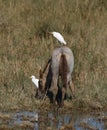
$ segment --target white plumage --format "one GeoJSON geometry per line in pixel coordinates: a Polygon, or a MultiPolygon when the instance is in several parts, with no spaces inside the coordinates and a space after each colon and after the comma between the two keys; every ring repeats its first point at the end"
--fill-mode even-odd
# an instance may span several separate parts
{"type": "Polygon", "coordinates": [[[66,45],[67,44],[62,35],[58,32],[51,32],[52,35],[62,44],[66,45]]]}
{"type": "Polygon", "coordinates": [[[38,89],[39,87],[39,79],[35,78],[35,76],[33,74],[31,77],[32,81],[35,85],[38,89]]]}

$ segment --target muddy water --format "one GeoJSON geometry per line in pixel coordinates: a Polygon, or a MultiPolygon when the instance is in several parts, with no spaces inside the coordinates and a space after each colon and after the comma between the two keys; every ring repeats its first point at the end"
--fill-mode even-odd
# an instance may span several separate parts
{"type": "Polygon", "coordinates": [[[90,112],[86,114],[86,113],[75,111],[77,112],[70,112],[62,111],[62,112],[58,110],[53,110],[55,111],[49,111],[45,112],[37,111],[34,112],[30,111],[21,111],[8,113],[8,112],[3,113],[6,118],[6,115],[9,115],[10,118],[4,119],[3,116],[0,118],[0,124],[4,124],[10,128],[14,128],[30,130],[73,130],[106,130],[107,128],[107,113],[105,112],[95,112],[97,111],[90,112]]]}

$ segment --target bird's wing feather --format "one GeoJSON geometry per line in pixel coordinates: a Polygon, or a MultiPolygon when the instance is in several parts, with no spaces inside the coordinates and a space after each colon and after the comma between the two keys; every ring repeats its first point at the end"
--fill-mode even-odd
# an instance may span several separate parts
{"type": "Polygon", "coordinates": [[[66,44],[66,42],[61,34],[57,32],[54,32],[53,35],[56,39],[58,39],[61,43],[66,44]]]}
{"type": "Polygon", "coordinates": [[[38,82],[39,80],[35,78],[35,80],[33,77],[32,82],[36,85],[37,89],[39,87],[38,82]]]}

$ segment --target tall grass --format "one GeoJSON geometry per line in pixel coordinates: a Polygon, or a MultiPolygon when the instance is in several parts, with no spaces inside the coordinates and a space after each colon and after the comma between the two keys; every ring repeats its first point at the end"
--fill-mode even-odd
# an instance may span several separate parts
{"type": "Polygon", "coordinates": [[[103,105],[107,105],[107,68],[107,5],[107,0],[72,0],[56,0],[52,1],[48,0],[6,0],[0,0],[0,90],[0,107],[9,106],[9,107],[15,104],[25,104],[31,105],[36,101],[31,97],[34,92],[34,86],[29,78],[33,73],[37,78],[40,67],[43,67],[46,62],[50,56],[52,51],[58,44],[55,39],[48,35],[48,31],[57,31],[62,33],[68,43],[68,45],[72,50],[74,54],[75,60],[75,66],[73,76],[76,88],[76,95],[78,99],[85,98],[87,97],[91,100],[96,100],[100,101],[103,105]]]}

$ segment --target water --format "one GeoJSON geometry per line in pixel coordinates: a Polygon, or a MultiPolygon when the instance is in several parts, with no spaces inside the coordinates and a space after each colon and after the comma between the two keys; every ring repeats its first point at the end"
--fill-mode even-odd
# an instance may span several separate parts
{"type": "Polygon", "coordinates": [[[38,112],[22,111],[18,111],[20,112],[13,113],[12,116],[11,120],[9,121],[8,125],[12,127],[17,124],[17,126],[21,124],[24,121],[28,121],[32,123],[34,125],[33,128],[30,129],[35,130],[43,130],[48,128],[46,127],[50,127],[54,129],[55,130],[60,130],[61,127],[67,125],[71,124],[71,122],[74,129],[75,127],[75,130],[87,130],[93,128],[93,130],[106,130],[105,126],[105,122],[103,120],[99,120],[99,117],[107,116],[107,113],[105,112],[99,112],[98,115],[93,112],[88,114],[77,112],[61,112],[61,113],[57,111],[42,112],[38,112]]]}

